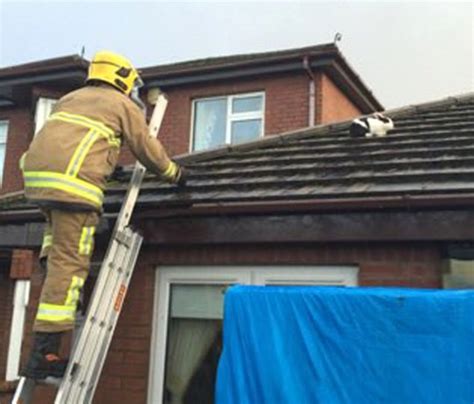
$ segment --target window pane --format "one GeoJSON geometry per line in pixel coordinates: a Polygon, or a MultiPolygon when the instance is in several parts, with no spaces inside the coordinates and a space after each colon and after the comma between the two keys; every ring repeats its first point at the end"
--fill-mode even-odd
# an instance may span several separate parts
{"type": "Polygon", "coordinates": [[[205,285],[173,285],[171,299],[171,316],[174,318],[189,318],[212,319],[223,319],[223,297],[227,286],[205,285]]]}
{"type": "Polygon", "coordinates": [[[232,122],[231,134],[232,144],[237,144],[257,139],[261,134],[261,129],[262,123],[261,119],[255,119],[253,120],[236,121],[232,122]]]}
{"type": "Polygon", "coordinates": [[[4,165],[6,150],[7,135],[8,127],[8,122],[0,122],[0,186],[1,184],[3,179],[4,165]]]}
{"type": "Polygon", "coordinates": [[[194,143],[193,150],[202,150],[225,144],[226,121],[227,107],[227,103],[226,99],[217,99],[215,100],[210,100],[196,101],[195,106],[194,135],[194,143]]]}
{"type": "Polygon", "coordinates": [[[213,404],[214,389],[217,365],[222,346],[222,314],[224,293],[228,285],[181,285],[171,284],[170,308],[166,360],[165,386],[163,402],[167,404],[192,404],[196,403],[205,404],[213,404]]]}
{"type": "Polygon", "coordinates": [[[35,119],[35,136],[43,126],[52,111],[54,106],[57,102],[57,100],[48,98],[40,97],[37,102],[36,106],[35,119]]]}
{"type": "Polygon", "coordinates": [[[9,123],[4,122],[0,122],[0,144],[2,143],[6,143],[7,138],[8,124],[9,123]]]}
{"type": "Polygon", "coordinates": [[[262,110],[262,104],[263,96],[252,96],[250,97],[239,97],[233,99],[232,110],[233,113],[251,112],[260,111],[262,110]]]}

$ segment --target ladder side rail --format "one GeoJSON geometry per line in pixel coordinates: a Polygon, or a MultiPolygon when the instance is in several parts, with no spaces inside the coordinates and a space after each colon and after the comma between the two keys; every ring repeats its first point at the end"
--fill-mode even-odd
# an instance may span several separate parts
{"type": "MultiPolygon", "coordinates": [[[[90,351],[96,348],[96,343],[87,343],[90,341],[95,341],[97,334],[100,330],[100,324],[102,320],[97,316],[102,304],[110,304],[113,294],[115,285],[112,279],[117,276],[117,272],[114,267],[110,267],[109,264],[113,264],[112,256],[111,259],[103,262],[107,268],[101,268],[99,275],[98,285],[101,283],[102,287],[94,289],[93,298],[91,301],[91,305],[87,311],[86,320],[74,350],[69,360],[69,363],[61,386],[58,393],[55,403],[74,403],[68,396],[73,385],[81,382],[81,359],[90,355],[90,351]],[[60,401],[64,394],[64,401],[60,401]]],[[[112,250],[115,254],[115,259],[122,259],[126,256],[127,250],[123,245],[121,249],[119,243],[115,242],[112,250]]]]}
{"type": "MultiPolygon", "coordinates": [[[[131,184],[129,187],[120,211],[112,234],[122,230],[128,225],[140,190],[140,186],[146,173],[146,169],[141,163],[137,161],[132,175],[131,184]]],[[[167,106],[168,100],[164,94],[160,94],[156,102],[148,127],[149,135],[152,137],[156,138],[160,129],[167,106]]]]}
{"type": "Polygon", "coordinates": [[[77,372],[76,380],[79,382],[80,388],[75,387],[72,389],[74,393],[70,398],[71,402],[84,403],[83,397],[91,381],[98,379],[97,375],[94,371],[96,362],[101,359],[100,355],[107,352],[106,348],[104,352],[103,347],[114,327],[112,322],[117,303],[117,299],[123,299],[121,294],[127,290],[121,291],[123,285],[128,286],[127,279],[130,275],[130,269],[125,267],[126,263],[129,262],[129,253],[123,259],[124,264],[121,270],[118,268],[112,273],[115,275],[110,277],[110,289],[112,292],[112,296],[106,298],[107,303],[99,307],[96,313],[97,321],[91,329],[89,337],[96,343],[90,344],[77,361],[79,365],[77,372]]]}
{"type": "MultiPolygon", "coordinates": [[[[119,242],[114,241],[110,246],[108,257],[103,262],[101,266],[95,288],[94,288],[86,315],[86,320],[74,346],[71,357],[74,356],[75,351],[81,352],[84,348],[86,342],[88,331],[89,333],[90,324],[94,322],[92,318],[97,310],[97,306],[101,304],[100,301],[107,288],[107,283],[110,270],[110,264],[113,263],[113,258],[118,252],[119,242]]],[[[69,373],[69,365],[65,375],[66,377],[69,373]]]]}
{"type": "MultiPolygon", "coordinates": [[[[101,350],[97,361],[95,367],[91,367],[91,375],[100,375],[106,360],[107,355],[121,311],[123,307],[119,307],[119,310],[113,310],[110,314],[109,327],[108,325],[106,337],[102,344],[101,350]]],[[[125,299],[128,291],[128,287],[136,264],[143,240],[142,236],[136,234],[134,238],[134,246],[126,267],[130,269],[128,274],[122,282],[125,288],[122,298],[125,299]]],[[[84,404],[91,404],[98,384],[99,378],[97,377],[91,377],[89,385],[86,391],[85,390],[86,395],[83,400],[84,404]]]]}

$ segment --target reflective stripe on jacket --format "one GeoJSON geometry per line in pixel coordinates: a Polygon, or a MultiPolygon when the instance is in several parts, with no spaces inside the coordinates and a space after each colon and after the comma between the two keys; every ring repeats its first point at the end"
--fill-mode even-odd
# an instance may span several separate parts
{"type": "Polygon", "coordinates": [[[149,136],[147,125],[142,112],[129,98],[113,88],[102,86],[88,86],[68,94],[59,100],[45,125],[35,137],[22,161],[22,166],[25,185],[25,194],[30,200],[45,202],[63,202],[84,205],[100,210],[103,202],[106,179],[113,171],[116,165],[122,140],[126,141],[135,157],[145,165],[149,170],[171,181],[176,175],[177,165],[170,160],[160,142],[149,136]]]}

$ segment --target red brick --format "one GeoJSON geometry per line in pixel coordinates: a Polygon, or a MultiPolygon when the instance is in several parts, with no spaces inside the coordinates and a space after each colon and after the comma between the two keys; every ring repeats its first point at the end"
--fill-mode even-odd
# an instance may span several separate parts
{"type": "Polygon", "coordinates": [[[19,166],[19,160],[21,156],[27,148],[33,136],[33,118],[30,110],[26,108],[13,108],[3,109],[0,109],[0,120],[8,120],[9,123],[7,137],[7,144],[3,180],[0,190],[0,194],[2,194],[18,190],[23,188],[23,182],[19,166]]]}
{"type": "Polygon", "coordinates": [[[34,256],[32,250],[25,250],[15,249],[12,253],[12,260],[10,268],[10,277],[13,279],[29,279],[32,275],[34,263],[34,256]]]}
{"type": "Polygon", "coordinates": [[[327,75],[322,74],[319,81],[321,94],[319,103],[320,113],[320,123],[328,123],[340,121],[352,118],[361,114],[361,112],[344,94],[327,75]]]}

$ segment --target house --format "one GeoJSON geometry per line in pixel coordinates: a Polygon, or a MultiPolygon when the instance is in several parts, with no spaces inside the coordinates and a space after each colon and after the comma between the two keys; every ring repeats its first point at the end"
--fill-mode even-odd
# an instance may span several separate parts
{"type": "MultiPolygon", "coordinates": [[[[161,140],[171,155],[203,150],[226,144],[235,144],[287,131],[348,118],[384,109],[333,43],[327,44],[283,51],[221,57],[158,66],[141,69],[146,86],[143,96],[145,100],[159,87],[168,94],[169,103],[161,134],[161,140]]],[[[17,162],[43,121],[47,118],[56,100],[66,93],[81,86],[87,74],[88,62],[79,56],[69,56],[0,69],[0,193],[8,193],[22,189],[22,182],[17,162]]],[[[125,163],[133,161],[130,152],[124,149],[121,162],[125,163]]]]}
{"type": "MultiPolygon", "coordinates": [[[[372,286],[399,286],[426,288],[474,286],[474,93],[385,112],[394,120],[395,129],[383,138],[354,138],[349,135],[350,120],[292,131],[251,142],[178,157],[191,171],[189,184],[182,190],[147,177],[134,216],[134,225],[142,231],[145,240],[98,388],[96,403],[212,402],[215,371],[220,350],[223,295],[228,285],[245,284],[372,286]]],[[[0,244],[3,260],[0,268],[2,297],[12,295],[13,279],[31,279],[31,303],[26,312],[26,325],[31,324],[42,278],[36,268],[30,275],[33,260],[41,242],[43,224],[39,212],[18,194],[0,200],[0,244]]],[[[111,226],[127,186],[123,183],[111,187],[106,197],[106,222],[98,239],[95,260],[99,262],[105,250],[111,226]]],[[[39,392],[45,404],[52,393],[44,390],[39,392]]],[[[2,339],[0,349],[7,350],[2,339]]]]}

